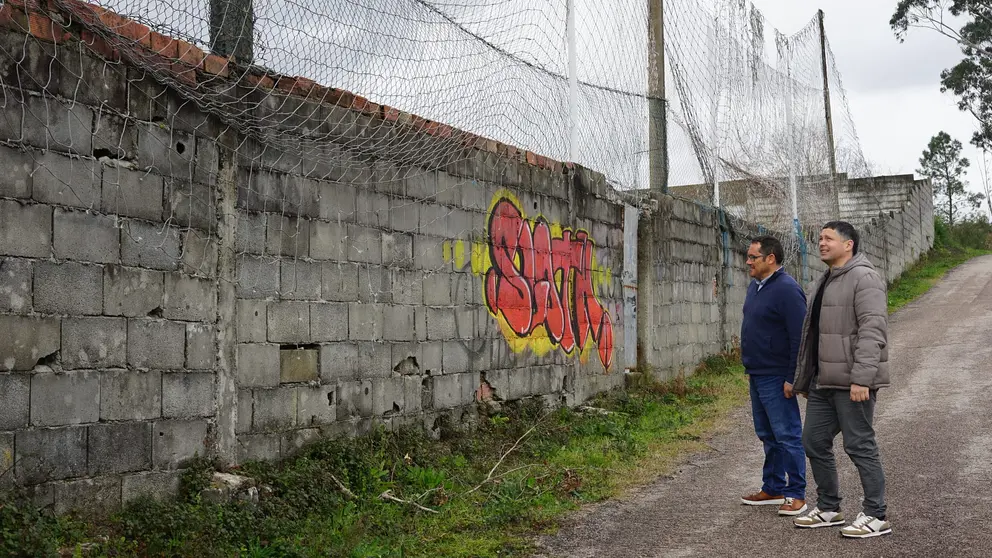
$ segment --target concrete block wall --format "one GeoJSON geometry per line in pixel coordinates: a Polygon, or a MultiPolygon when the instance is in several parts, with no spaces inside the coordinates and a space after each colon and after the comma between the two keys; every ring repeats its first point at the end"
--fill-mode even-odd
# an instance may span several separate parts
{"type": "MultiPolygon", "coordinates": [[[[102,44],[24,35],[0,17],[0,80],[7,103],[0,105],[0,354],[0,463],[0,482],[33,486],[38,502],[63,511],[94,502],[107,511],[138,494],[174,492],[179,470],[196,454],[231,462],[286,457],[320,435],[360,435],[376,424],[438,426],[474,421],[480,401],[501,402],[539,396],[551,404],[575,404],[623,383],[625,329],[621,273],[625,259],[624,228],[650,226],[657,241],[638,281],[653,283],[648,364],[667,377],[726,347],[737,333],[747,276],[743,260],[749,226],[724,220],[707,206],[662,195],[638,223],[624,223],[624,203],[601,174],[559,163],[298,78],[247,75],[241,85],[252,85],[237,130],[221,125],[220,115],[203,113],[174,85],[167,88],[102,44]]],[[[901,260],[932,240],[932,209],[920,195],[919,222],[902,217],[900,227],[919,243],[900,247],[901,260]]],[[[205,63],[192,72],[223,90],[228,67],[205,63]]],[[[895,238],[877,234],[868,249],[887,264],[895,238]]]]}
{"type": "MultiPolygon", "coordinates": [[[[706,356],[719,352],[727,342],[721,308],[723,304],[720,289],[723,282],[720,276],[724,253],[718,214],[714,209],[692,201],[668,196],[657,197],[658,209],[643,226],[654,226],[654,250],[649,278],[654,284],[652,307],[652,332],[648,338],[650,348],[640,348],[647,357],[652,372],[663,378],[673,377],[681,370],[690,375],[694,366],[706,356]]],[[[639,270],[640,281],[645,280],[645,270],[639,270]]]]}
{"type": "Polygon", "coordinates": [[[39,502],[62,512],[90,502],[109,512],[136,494],[170,490],[178,484],[179,469],[195,456],[210,455],[215,424],[214,379],[217,325],[216,236],[211,175],[191,172],[199,139],[162,123],[169,107],[140,111],[130,104],[145,92],[141,83],[115,73],[107,83],[96,84],[93,73],[109,68],[77,43],[55,46],[0,28],[0,78],[7,101],[0,110],[0,355],[0,479],[0,483],[34,485],[39,502]]]}
{"type": "MultiPolygon", "coordinates": [[[[239,162],[237,303],[238,459],[275,458],[293,453],[302,438],[325,433],[359,433],[373,422],[395,426],[421,422],[431,430],[442,420],[463,421],[482,398],[503,401],[540,396],[555,404],[575,402],[622,381],[623,346],[621,280],[623,208],[601,175],[581,170],[567,174],[495,157],[477,158],[466,152],[441,167],[389,162],[349,149],[349,134],[342,135],[336,168],[301,176],[299,163],[282,165],[293,156],[270,148],[245,154],[239,162]],[[607,333],[586,333],[586,340],[567,351],[536,321],[524,333],[508,331],[502,316],[522,310],[486,297],[487,274],[509,282],[490,257],[498,242],[523,242],[523,238],[497,239],[496,232],[503,211],[517,211],[531,240],[539,222],[549,224],[549,244],[520,247],[523,259],[548,254],[565,258],[587,281],[578,278],[565,286],[590,286],[594,305],[608,314],[607,333]],[[587,269],[582,250],[588,250],[593,268],[587,269]],[[553,245],[567,233],[572,242],[553,245]]],[[[564,304],[578,323],[589,309],[561,294],[548,298],[564,304]]],[[[375,133],[389,135],[386,123],[375,133]]]]}

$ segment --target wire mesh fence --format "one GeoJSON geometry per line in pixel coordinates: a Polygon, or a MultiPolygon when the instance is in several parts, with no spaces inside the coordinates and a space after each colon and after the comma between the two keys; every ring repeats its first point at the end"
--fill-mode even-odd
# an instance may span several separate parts
{"type": "MultiPolygon", "coordinates": [[[[665,90],[660,100],[649,85],[651,3],[646,0],[332,0],[100,0],[92,4],[124,17],[116,18],[79,8],[73,0],[52,0],[74,11],[90,31],[103,37],[147,77],[176,89],[192,105],[217,116],[249,138],[241,158],[260,160],[252,145],[265,145],[302,160],[292,164],[284,155],[280,166],[297,165],[305,176],[321,181],[348,172],[350,158],[372,151],[388,160],[449,161],[461,147],[450,143],[390,138],[387,145],[371,131],[342,143],[339,138],[354,124],[346,113],[296,115],[277,122],[256,117],[257,109],[280,101],[266,89],[229,88],[223,80],[187,80],[172,59],[142,54],[120,31],[133,20],[165,35],[183,39],[207,52],[231,53],[239,64],[286,76],[301,76],[446,125],[561,161],[572,161],[603,173],[617,189],[635,193],[664,186],[721,207],[735,216],[777,231],[792,231],[796,220],[809,229],[838,214],[837,177],[864,178],[871,173],[861,150],[837,66],[818,18],[792,36],[774,30],[760,12],[743,0],[656,0],[654,10],[664,11],[665,90]],[[649,122],[652,94],[667,106],[667,184],[651,183],[651,160],[661,155],[651,148],[649,122]],[[334,172],[317,165],[304,169],[302,161],[328,157],[335,157],[334,172]],[[313,130],[314,115],[324,123],[313,130]]],[[[123,66],[108,64],[100,72],[126,74],[123,66]]]]}

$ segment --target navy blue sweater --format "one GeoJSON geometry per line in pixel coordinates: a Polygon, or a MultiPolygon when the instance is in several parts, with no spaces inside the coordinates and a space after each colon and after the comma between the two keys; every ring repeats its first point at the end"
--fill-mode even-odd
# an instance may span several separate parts
{"type": "Polygon", "coordinates": [[[758,291],[758,281],[752,281],[748,288],[743,310],[743,320],[741,332],[741,344],[742,360],[747,373],[754,375],[778,375],[792,378],[795,373],[803,323],[807,308],[805,293],[795,280],[783,270],[779,268],[758,291]]]}

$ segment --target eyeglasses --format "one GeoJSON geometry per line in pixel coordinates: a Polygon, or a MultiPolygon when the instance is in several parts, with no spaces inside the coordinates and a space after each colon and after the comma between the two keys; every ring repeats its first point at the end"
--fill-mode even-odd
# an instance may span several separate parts
{"type": "Polygon", "coordinates": [[[764,255],[758,255],[756,256],[748,254],[746,258],[747,262],[753,262],[764,258],[768,256],[764,255]]]}

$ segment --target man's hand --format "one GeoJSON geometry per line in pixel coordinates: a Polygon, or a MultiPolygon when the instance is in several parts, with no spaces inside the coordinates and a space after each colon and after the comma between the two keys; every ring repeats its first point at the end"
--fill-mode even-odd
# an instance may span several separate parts
{"type": "Polygon", "coordinates": [[[861,386],[856,384],[851,384],[850,396],[851,400],[855,402],[861,402],[869,400],[869,388],[865,386],[861,386]]]}
{"type": "Polygon", "coordinates": [[[794,396],[793,389],[793,384],[786,382],[784,384],[784,396],[786,399],[790,399],[794,396]]]}

